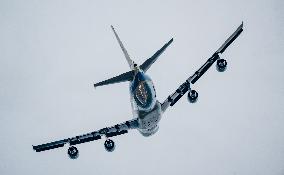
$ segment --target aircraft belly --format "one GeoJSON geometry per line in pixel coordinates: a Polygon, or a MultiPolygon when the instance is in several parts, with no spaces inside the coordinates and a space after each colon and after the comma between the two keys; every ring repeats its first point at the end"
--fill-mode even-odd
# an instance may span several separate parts
{"type": "Polygon", "coordinates": [[[138,121],[139,125],[138,129],[143,136],[148,136],[152,135],[157,132],[158,128],[158,124],[161,118],[161,113],[162,115],[161,108],[161,104],[157,101],[155,106],[154,107],[150,112],[138,111],[138,121]]]}

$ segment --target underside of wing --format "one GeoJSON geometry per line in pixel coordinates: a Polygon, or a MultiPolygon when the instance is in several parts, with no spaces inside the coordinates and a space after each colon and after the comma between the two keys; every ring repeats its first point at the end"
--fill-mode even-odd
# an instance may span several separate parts
{"type": "Polygon", "coordinates": [[[170,95],[168,97],[161,105],[162,110],[164,113],[169,106],[173,106],[176,102],[180,100],[182,96],[186,94],[188,91],[188,100],[192,103],[196,102],[198,97],[198,93],[195,90],[191,89],[191,85],[195,84],[204,73],[217,61],[217,62],[216,66],[218,71],[222,72],[225,71],[227,64],[226,60],[220,58],[219,54],[222,54],[231,43],[240,35],[243,30],[243,22],[237,29],[224,43],[204,64],[191,76],[183,83],[178,87],[178,89],[170,95]]]}
{"type": "MultiPolygon", "coordinates": [[[[70,154],[69,153],[69,149],[76,150],[78,152],[77,148],[72,145],[82,144],[81,143],[89,142],[101,139],[104,135],[107,138],[108,138],[128,133],[128,130],[133,129],[137,129],[138,127],[138,121],[137,119],[133,119],[120,124],[115,125],[110,127],[103,128],[97,131],[95,131],[85,134],[65,139],[39,145],[33,146],[33,149],[37,152],[39,152],[53,149],[57,148],[62,147],[66,144],[68,144],[71,146],[68,150],[68,153],[71,159],[76,157],[76,155],[72,154],[72,150],[70,154]]],[[[109,146],[105,143],[105,147],[107,151],[112,151],[109,146]]],[[[106,142],[110,142],[115,143],[109,139],[107,139],[106,142]]]]}

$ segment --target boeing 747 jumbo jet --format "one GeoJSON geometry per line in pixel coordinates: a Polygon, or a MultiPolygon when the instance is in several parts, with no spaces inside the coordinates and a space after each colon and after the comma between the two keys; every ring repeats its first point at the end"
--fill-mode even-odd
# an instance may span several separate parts
{"type": "Polygon", "coordinates": [[[214,54],[191,76],[184,82],[170,95],[162,102],[159,102],[156,98],[156,92],[152,80],[146,73],[151,66],[173,41],[173,39],[169,40],[164,46],[142,64],[138,65],[131,59],[112,25],[111,27],[119,44],[130,67],[130,71],[124,73],[93,85],[95,87],[129,81],[130,83],[130,88],[131,104],[133,112],[133,119],[127,121],[110,127],[106,127],[102,129],[85,134],[57,141],[35,146],[32,147],[36,152],[40,152],[61,147],[68,143],[69,147],[67,153],[71,159],[75,159],[79,156],[79,151],[74,145],[97,140],[98,140],[105,136],[104,148],[109,152],[113,151],[115,147],[114,141],[108,138],[127,133],[129,129],[137,129],[143,136],[147,137],[156,133],[159,127],[159,122],[163,113],[170,107],[174,106],[181,97],[188,92],[188,98],[189,102],[193,103],[197,101],[198,95],[197,91],[192,89],[191,85],[195,84],[200,77],[216,62],[216,69],[221,72],[225,71],[227,64],[226,60],[220,58],[220,56],[233,41],[240,35],[243,30],[243,22],[237,29],[214,54]]]}

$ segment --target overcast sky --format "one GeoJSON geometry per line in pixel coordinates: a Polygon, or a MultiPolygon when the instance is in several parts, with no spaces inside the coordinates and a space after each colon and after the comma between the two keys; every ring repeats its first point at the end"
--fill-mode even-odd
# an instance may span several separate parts
{"type": "Polygon", "coordinates": [[[71,175],[86,174],[128,174],[143,175],[147,174],[214,175],[284,175],[284,57],[284,2],[279,0],[197,1],[105,1],[91,0],[39,1],[1,0],[0,5],[0,175],[31,174],[67,174],[71,175]],[[174,41],[147,72],[154,81],[158,99],[162,101],[203,64],[239,26],[244,20],[244,31],[222,56],[228,61],[227,71],[219,74],[214,66],[193,86],[199,93],[198,104],[189,104],[186,98],[181,99],[173,108],[169,108],[162,118],[159,131],[152,137],[145,138],[136,130],[115,138],[116,150],[111,153],[106,152],[103,146],[104,140],[78,145],[80,155],[77,160],[70,160],[67,155],[67,147],[39,153],[32,150],[32,146],[89,132],[132,119],[132,114],[129,99],[128,82],[93,89],[93,83],[106,79],[129,70],[127,63],[111,30],[110,25],[114,25],[132,59],[141,64],[172,37],[174,41]]]}

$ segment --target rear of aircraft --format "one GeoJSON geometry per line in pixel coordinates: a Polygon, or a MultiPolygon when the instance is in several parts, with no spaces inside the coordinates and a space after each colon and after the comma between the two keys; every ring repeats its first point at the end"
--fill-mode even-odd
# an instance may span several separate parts
{"type": "Polygon", "coordinates": [[[106,85],[123,82],[128,81],[132,81],[137,72],[140,70],[144,72],[146,72],[151,66],[165,50],[172,42],[174,40],[172,39],[168,42],[159,50],[151,57],[144,62],[144,63],[139,66],[131,59],[128,53],[118,35],[113,26],[111,26],[111,27],[120,46],[122,50],[128,64],[130,68],[130,71],[123,73],[119,75],[103,81],[94,84],[94,88],[95,87],[106,85]]]}
{"type": "Polygon", "coordinates": [[[128,64],[130,68],[130,71],[126,72],[114,77],[98,83],[94,84],[95,87],[117,83],[128,81],[130,81],[130,88],[131,102],[133,113],[133,118],[139,118],[138,122],[139,126],[138,130],[142,135],[146,137],[150,136],[154,134],[158,131],[158,124],[161,118],[161,104],[156,99],[156,94],[152,80],[145,73],[151,66],[173,41],[173,38],[169,41],[151,57],[147,59],[144,63],[139,66],[131,59],[128,53],[118,35],[113,26],[111,26],[117,40],[122,50],[128,64]]]}

